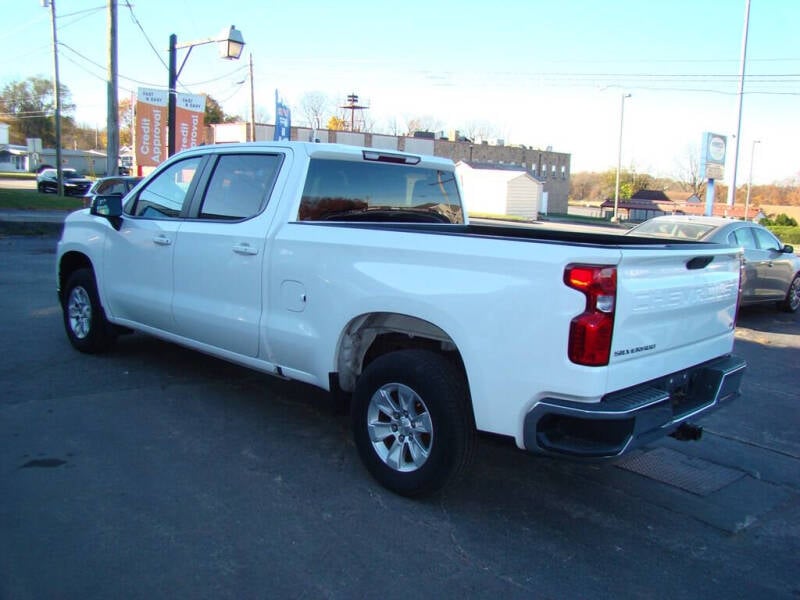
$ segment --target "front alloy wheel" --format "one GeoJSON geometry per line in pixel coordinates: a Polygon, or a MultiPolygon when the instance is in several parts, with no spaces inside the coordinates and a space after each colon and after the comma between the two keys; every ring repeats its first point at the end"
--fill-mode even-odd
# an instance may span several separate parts
{"type": "Polygon", "coordinates": [[[62,310],[65,329],[70,342],[79,351],[89,353],[101,352],[111,347],[115,341],[116,333],[113,327],[106,318],[103,308],[100,303],[93,271],[87,268],[77,270],[70,275],[62,292],[62,310]]]}
{"type": "Polygon", "coordinates": [[[793,280],[787,292],[786,298],[779,306],[786,312],[795,313],[800,307],[800,275],[796,275],[793,280]]]}
{"type": "Polygon", "coordinates": [[[91,328],[92,310],[90,298],[86,290],[79,286],[72,289],[70,292],[67,304],[68,321],[69,327],[76,338],[83,340],[89,335],[91,328]]]}

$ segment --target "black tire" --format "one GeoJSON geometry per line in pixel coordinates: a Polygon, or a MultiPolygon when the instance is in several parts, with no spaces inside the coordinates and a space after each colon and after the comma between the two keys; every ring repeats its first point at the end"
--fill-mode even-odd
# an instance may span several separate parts
{"type": "Polygon", "coordinates": [[[793,313],[797,312],[798,308],[800,308],[800,275],[796,275],[792,281],[786,295],[786,298],[778,304],[780,309],[786,312],[793,313]]]}
{"type": "Polygon", "coordinates": [[[77,350],[87,353],[98,353],[107,350],[114,344],[116,337],[116,332],[113,326],[107,320],[100,302],[92,269],[84,268],[76,271],[69,277],[62,296],[62,309],[64,324],[69,341],[77,350]]]}
{"type": "Polygon", "coordinates": [[[38,183],[37,185],[37,189],[39,193],[45,193],[47,192],[45,187],[43,183],[38,183]]]}
{"type": "Polygon", "coordinates": [[[443,356],[427,350],[400,350],[379,357],[366,368],[357,382],[351,411],[355,443],[361,459],[369,472],[383,486],[403,496],[419,496],[436,492],[455,480],[466,470],[472,459],[476,442],[476,431],[465,378],[461,370],[443,356]]]}

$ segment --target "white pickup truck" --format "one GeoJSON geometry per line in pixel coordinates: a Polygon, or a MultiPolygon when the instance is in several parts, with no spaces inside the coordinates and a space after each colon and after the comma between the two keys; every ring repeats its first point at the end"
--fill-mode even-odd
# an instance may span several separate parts
{"type": "Polygon", "coordinates": [[[203,146],[172,157],[122,199],[118,196],[99,197],[92,207],[69,215],[57,251],[57,283],[68,340],[81,352],[107,350],[119,334],[133,329],[277,376],[302,381],[350,399],[355,445],[367,469],[382,485],[407,496],[433,492],[460,474],[469,462],[479,430],[512,437],[519,447],[533,452],[591,458],[613,457],[668,433],[687,438],[698,431],[687,420],[738,396],[745,362],[731,355],[741,269],[739,249],[716,245],[523,227],[469,224],[451,160],[342,145],[292,143],[203,146]]]}

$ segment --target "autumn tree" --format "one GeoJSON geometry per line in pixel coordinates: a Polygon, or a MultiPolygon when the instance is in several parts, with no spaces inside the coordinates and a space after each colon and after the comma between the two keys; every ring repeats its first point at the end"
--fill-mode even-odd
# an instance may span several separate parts
{"type": "Polygon", "coordinates": [[[133,142],[133,128],[134,120],[133,103],[130,97],[119,100],[118,107],[119,139],[120,146],[132,146],[133,142]]]}
{"type": "Polygon", "coordinates": [[[348,126],[346,121],[341,117],[335,115],[330,117],[327,123],[326,127],[328,130],[339,131],[343,131],[347,130],[348,126]]]}
{"type": "Polygon", "coordinates": [[[592,172],[571,173],[570,182],[570,190],[569,197],[573,200],[583,202],[591,201],[595,202],[603,200],[602,191],[604,183],[603,174],[592,172]]]}
{"type": "MultiPolygon", "coordinates": [[[[51,80],[40,77],[31,77],[25,80],[8,83],[0,92],[0,118],[9,124],[9,137],[11,143],[24,144],[27,138],[41,138],[44,146],[54,147],[55,143],[55,99],[51,80]]],[[[67,86],[62,84],[60,88],[61,112],[62,119],[68,120],[75,107],[71,100],[71,95],[67,86]]]]}
{"type": "Polygon", "coordinates": [[[206,101],[204,121],[204,125],[235,122],[243,120],[237,115],[226,114],[217,100],[210,95],[206,95],[206,101]]]}
{"type": "Polygon", "coordinates": [[[107,139],[105,128],[101,129],[98,127],[87,124],[78,124],[70,117],[62,118],[62,129],[61,136],[63,148],[74,149],[102,149],[106,147],[107,139]]]}

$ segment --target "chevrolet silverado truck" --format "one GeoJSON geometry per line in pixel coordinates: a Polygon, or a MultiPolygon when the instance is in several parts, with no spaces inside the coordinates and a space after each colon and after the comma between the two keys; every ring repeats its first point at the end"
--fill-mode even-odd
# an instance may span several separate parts
{"type": "Polygon", "coordinates": [[[739,249],[720,245],[516,226],[469,223],[452,161],[394,151],[319,143],[275,142],[200,147],[173,156],[125,196],[100,196],[91,208],[69,214],[57,250],[57,285],[67,337],[76,350],[91,353],[107,350],[122,332],[138,331],[263,372],[317,386],[349,400],[355,446],[367,470],[385,487],[408,497],[434,492],[464,472],[481,431],[512,437],[519,448],[538,453],[590,459],[612,458],[667,434],[685,437],[699,430],[688,421],[738,396],[745,362],[732,354],[741,265],[739,249]]]}

